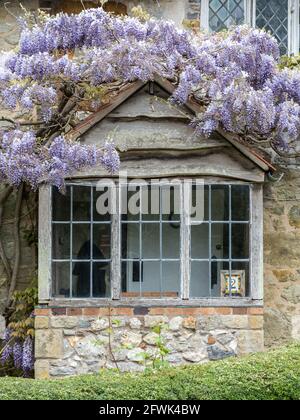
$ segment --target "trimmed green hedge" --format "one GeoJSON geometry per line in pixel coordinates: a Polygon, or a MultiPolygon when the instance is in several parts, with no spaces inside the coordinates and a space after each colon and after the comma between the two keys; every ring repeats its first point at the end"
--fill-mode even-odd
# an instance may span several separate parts
{"type": "Polygon", "coordinates": [[[64,399],[99,400],[163,399],[182,400],[196,399],[201,400],[248,400],[277,399],[300,400],[300,344],[296,344],[264,353],[240,358],[234,358],[199,366],[191,366],[176,368],[171,368],[156,372],[150,372],[143,374],[121,374],[105,371],[98,375],[82,376],[60,380],[43,380],[39,381],[11,378],[0,378],[0,399],[41,399],[60,400],[64,399]]]}

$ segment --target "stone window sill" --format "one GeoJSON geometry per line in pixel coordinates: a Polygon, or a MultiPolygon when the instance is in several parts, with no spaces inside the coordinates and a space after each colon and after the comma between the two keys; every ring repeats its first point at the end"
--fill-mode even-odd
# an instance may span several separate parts
{"type": "Polygon", "coordinates": [[[58,298],[56,299],[52,299],[48,301],[40,301],[40,305],[46,305],[49,307],[63,307],[74,308],[78,307],[82,308],[89,307],[133,307],[147,307],[151,308],[158,307],[170,307],[174,308],[179,307],[195,308],[208,307],[214,308],[223,307],[231,308],[238,307],[263,307],[263,300],[254,300],[250,298],[207,298],[185,300],[179,299],[126,299],[116,300],[95,298],[87,299],[74,298],[70,299],[62,299],[58,298]]]}

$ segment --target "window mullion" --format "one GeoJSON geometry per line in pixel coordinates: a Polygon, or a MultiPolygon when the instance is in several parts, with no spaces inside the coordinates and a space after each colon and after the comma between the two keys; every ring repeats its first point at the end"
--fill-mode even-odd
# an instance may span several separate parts
{"type": "Polygon", "coordinates": [[[142,199],[142,186],[141,184],[139,191],[139,202],[140,206],[139,219],[139,289],[140,297],[142,297],[142,272],[143,260],[142,262],[143,254],[143,248],[142,244],[143,238],[142,231],[143,227],[142,222],[142,208],[143,204],[142,199]]]}
{"type": "Polygon", "coordinates": [[[255,27],[255,21],[256,11],[255,13],[256,7],[256,0],[244,0],[245,18],[245,24],[249,25],[251,27],[255,27]]]}
{"type": "Polygon", "coordinates": [[[252,185],[249,189],[249,196],[250,194],[249,205],[250,209],[249,210],[249,296],[253,297],[252,296],[252,291],[254,282],[253,277],[253,257],[252,253],[253,241],[253,187],[252,185]]]}
{"type": "Polygon", "coordinates": [[[209,185],[209,245],[209,280],[208,278],[209,286],[209,296],[211,296],[211,288],[212,266],[212,205],[211,207],[212,199],[212,192],[211,185],[209,185]]]}
{"type": "Polygon", "coordinates": [[[162,213],[163,209],[162,198],[162,185],[159,190],[159,200],[160,204],[159,221],[159,238],[160,244],[159,242],[160,254],[160,267],[159,265],[160,273],[160,297],[162,297],[163,281],[163,277],[162,279],[163,274],[162,265],[162,213]]]}
{"type": "Polygon", "coordinates": [[[297,55],[299,52],[299,0],[289,0],[288,5],[288,53],[297,55]]]}
{"type": "Polygon", "coordinates": [[[200,21],[201,29],[207,31],[209,31],[209,4],[210,0],[201,0],[201,14],[200,21]]]}
{"type": "Polygon", "coordinates": [[[181,186],[180,192],[181,194],[181,250],[180,254],[181,262],[181,296],[183,300],[188,300],[190,296],[190,219],[189,208],[191,201],[191,193],[192,185],[191,181],[185,181],[181,186]]]}
{"type": "Polygon", "coordinates": [[[114,300],[119,300],[121,293],[121,197],[122,191],[121,186],[113,186],[111,189],[112,198],[111,196],[111,202],[116,204],[112,212],[111,240],[111,282],[112,286],[111,291],[113,301],[114,300]]]}
{"type": "Polygon", "coordinates": [[[251,275],[251,281],[250,285],[251,289],[251,295],[252,299],[259,300],[263,300],[263,189],[262,185],[253,185],[251,189],[251,200],[250,204],[251,212],[251,240],[250,244],[251,248],[250,261],[251,267],[250,271],[251,275]]]}
{"type": "Polygon", "coordinates": [[[39,237],[38,248],[39,246],[38,265],[39,291],[39,302],[41,303],[49,301],[53,292],[52,247],[53,236],[52,229],[52,187],[48,185],[42,185],[39,190],[39,221],[38,225],[39,231],[39,237]]]}
{"type": "Polygon", "coordinates": [[[71,299],[73,296],[73,186],[71,186],[70,189],[70,268],[70,277],[69,281],[70,285],[70,291],[69,295],[71,299]]]}
{"type": "Polygon", "coordinates": [[[229,296],[232,297],[232,287],[231,283],[232,273],[232,208],[231,189],[231,185],[229,185],[229,280],[229,296]]]}
{"type": "Polygon", "coordinates": [[[93,289],[93,251],[94,245],[93,247],[94,242],[93,233],[93,218],[94,220],[93,213],[93,196],[94,196],[93,192],[93,188],[91,185],[90,190],[90,201],[91,199],[90,206],[90,297],[93,297],[94,292],[93,289]]]}

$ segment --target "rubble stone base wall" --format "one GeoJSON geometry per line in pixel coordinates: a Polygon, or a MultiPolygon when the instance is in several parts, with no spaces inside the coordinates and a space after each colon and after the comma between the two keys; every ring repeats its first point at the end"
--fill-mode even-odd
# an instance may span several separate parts
{"type": "Polygon", "coordinates": [[[36,378],[60,377],[99,372],[101,368],[118,368],[122,371],[142,371],[155,360],[161,359],[160,345],[168,351],[163,359],[171,365],[194,364],[260,351],[264,349],[263,318],[263,309],[258,307],[243,308],[131,308],[37,308],[35,313],[36,341],[35,355],[36,359],[35,370],[36,378]]]}

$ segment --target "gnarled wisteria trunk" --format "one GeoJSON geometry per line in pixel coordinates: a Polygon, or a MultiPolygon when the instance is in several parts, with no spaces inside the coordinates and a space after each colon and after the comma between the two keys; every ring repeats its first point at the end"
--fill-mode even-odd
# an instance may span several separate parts
{"type": "Polygon", "coordinates": [[[29,285],[36,278],[37,258],[37,193],[23,186],[15,189],[6,185],[1,185],[0,188],[0,315],[5,315],[9,309],[13,292],[17,289],[23,288],[29,285]]]}

